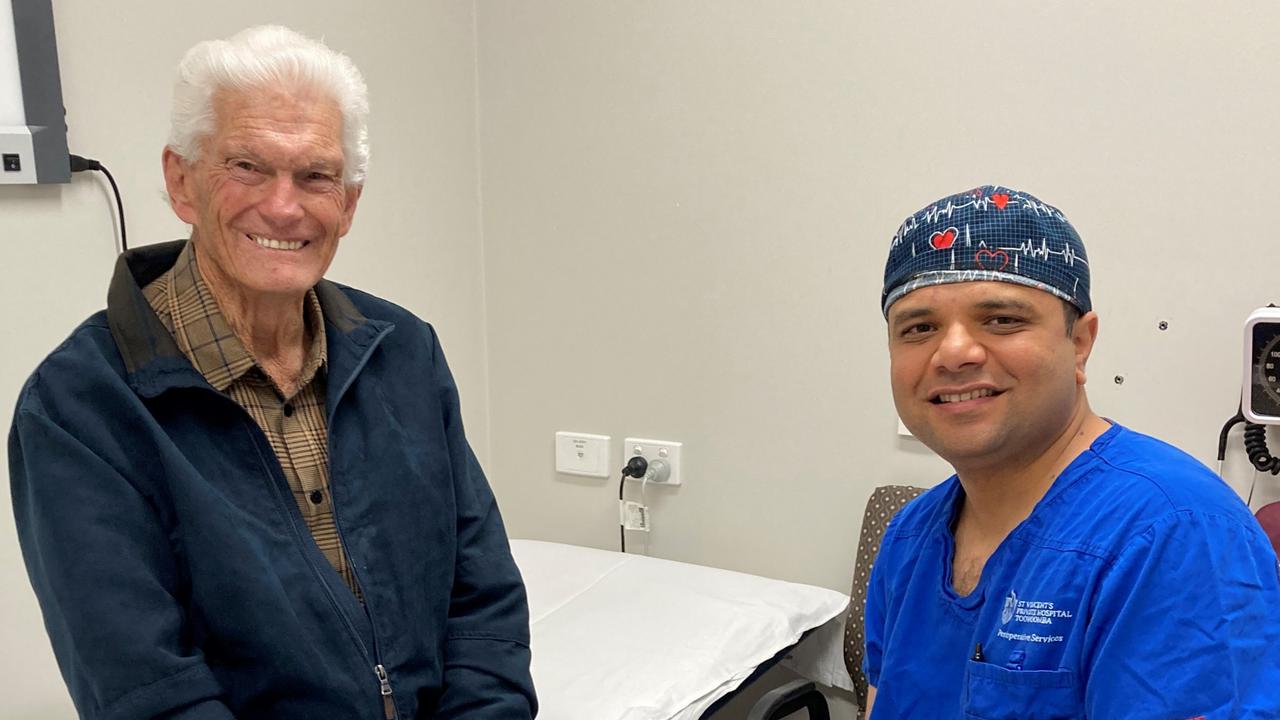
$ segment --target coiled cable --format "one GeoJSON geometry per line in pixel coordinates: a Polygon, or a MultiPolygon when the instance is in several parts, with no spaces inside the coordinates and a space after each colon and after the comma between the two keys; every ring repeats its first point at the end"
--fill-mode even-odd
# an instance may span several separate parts
{"type": "Polygon", "coordinates": [[[1271,454],[1267,445],[1266,426],[1261,424],[1246,422],[1244,433],[1244,444],[1248,458],[1253,466],[1260,472],[1268,472],[1274,475],[1280,475],[1280,458],[1276,457],[1271,454]]]}

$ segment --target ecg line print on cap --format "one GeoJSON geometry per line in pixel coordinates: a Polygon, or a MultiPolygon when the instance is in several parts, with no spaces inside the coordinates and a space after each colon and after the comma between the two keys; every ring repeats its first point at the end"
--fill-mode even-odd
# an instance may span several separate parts
{"type": "Polygon", "coordinates": [[[922,288],[945,283],[976,281],[1005,281],[1041,289],[1077,306],[1083,313],[1090,310],[1088,260],[1080,237],[1062,212],[1028,193],[996,185],[988,185],[945,197],[908,216],[892,238],[881,300],[882,312],[906,294],[922,288]]]}
{"type": "Polygon", "coordinates": [[[967,209],[986,210],[993,204],[999,211],[1007,210],[1010,202],[1014,202],[1013,209],[1025,208],[1039,215],[1046,215],[1067,223],[1065,216],[1057,209],[1041,201],[1012,190],[987,194],[979,187],[967,193],[972,199],[965,202],[956,202],[955,198],[949,198],[945,204],[936,204],[919,213],[906,218],[892,240],[891,249],[899,245],[904,238],[922,225],[932,225],[942,217],[950,218],[958,211],[967,209]]]}

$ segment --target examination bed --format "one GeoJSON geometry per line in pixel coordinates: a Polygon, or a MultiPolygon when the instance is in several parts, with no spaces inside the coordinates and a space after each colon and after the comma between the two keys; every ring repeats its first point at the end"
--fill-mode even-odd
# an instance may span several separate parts
{"type": "Polygon", "coordinates": [[[512,552],[525,580],[529,596],[534,680],[539,698],[541,720],[697,720],[784,655],[808,633],[812,634],[786,664],[798,673],[821,682],[849,687],[840,652],[841,619],[849,596],[831,590],[645,556],[540,541],[512,540],[512,552]]]}

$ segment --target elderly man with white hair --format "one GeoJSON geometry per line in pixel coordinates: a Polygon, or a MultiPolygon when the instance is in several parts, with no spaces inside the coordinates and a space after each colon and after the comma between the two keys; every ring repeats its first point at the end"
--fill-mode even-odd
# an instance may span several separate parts
{"type": "Polygon", "coordinates": [[[491,490],[463,434],[457,390],[432,327],[400,307],[322,279],[354,216],[368,164],[366,84],[349,59],[282,27],[261,27],[192,48],[180,64],[163,167],[171,208],[192,230],[190,240],[138,248],[119,259],[104,311],[92,316],[39,366],[21,392],[9,442],[13,502],[22,549],[60,667],[82,717],[124,719],[532,718],[537,709],[529,670],[528,603],[491,490]]]}

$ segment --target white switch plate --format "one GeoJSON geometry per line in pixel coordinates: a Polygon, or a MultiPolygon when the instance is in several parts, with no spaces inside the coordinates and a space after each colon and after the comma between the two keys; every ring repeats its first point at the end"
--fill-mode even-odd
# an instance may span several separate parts
{"type": "Polygon", "coordinates": [[[556,471],[560,473],[585,476],[607,478],[610,474],[610,461],[609,445],[612,437],[601,435],[560,431],[555,434],[556,456],[556,471]]]}
{"type": "Polygon", "coordinates": [[[651,482],[666,485],[679,485],[683,483],[683,478],[681,472],[681,457],[682,443],[676,442],[637,438],[626,438],[623,447],[623,464],[638,454],[651,463],[656,459],[664,460],[670,468],[670,474],[667,480],[661,483],[651,482]]]}

